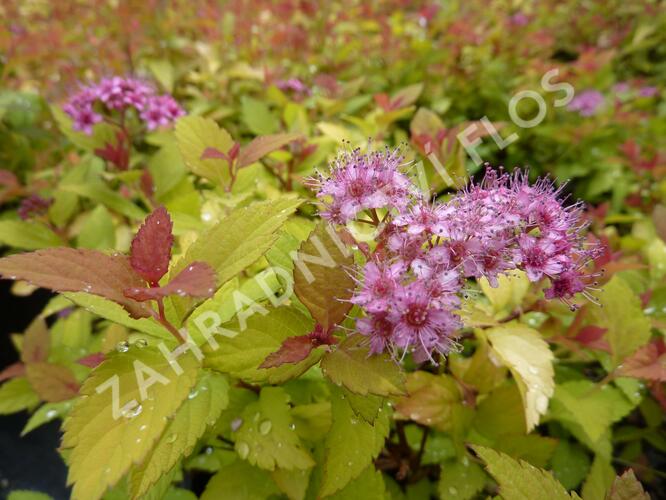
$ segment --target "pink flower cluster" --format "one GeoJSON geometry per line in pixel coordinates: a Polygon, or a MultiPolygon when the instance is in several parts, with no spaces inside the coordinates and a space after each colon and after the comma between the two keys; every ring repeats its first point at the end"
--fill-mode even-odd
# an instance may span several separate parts
{"type": "Polygon", "coordinates": [[[467,278],[486,278],[492,286],[497,286],[499,275],[515,269],[523,269],[532,282],[548,277],[551,285],[545,292],[546,299],[559,298],[571,305],[570,300],[577,292],[589,297],[585,266],[597,253],[596,247],[587,248],[583,237],[582,208],[579,204],[564,207],[560,189],[544,178],[530,186],[527,174],[519,171],[513,174],[498,172],[488,168],[483,183],[470,185],[445,203],[430,203],[418,194],[398,168],[401,158],[399,151],[366,154],[356,151],[341,154],[332,167],[330,177],[318,179],[319,197],[326,204],[322,216],[335,223],[345,223],[351,220],[376,221],[378,232],[376,249],[366,254],[367,262],[359,271],[358,286],[352,299],[366,314],[357,320],[357,330],[369,338],[371,352],[412,353],[416,362],[428,360],[435,362],[434,353],[445,354],[456,347],[456,332],[463,326],[457,313],[467,278]],[[377,210],[385,211],[380,224],[377,210]]]}
{"type": "Polygon", "coordinates": [[[186,113],[170,95],[157,95],[153,87],[140,79],[114,76],[102,79],[99,83],[82,87],[76,94],[72,95],[63,108],[66,113],[72,118],[74,129],[91,135],[93,126],[104,119],[104,111],[123,111],[134,108],[144,122],[148,129],[152,130],[160,126],[169,124],[186,113]]]}

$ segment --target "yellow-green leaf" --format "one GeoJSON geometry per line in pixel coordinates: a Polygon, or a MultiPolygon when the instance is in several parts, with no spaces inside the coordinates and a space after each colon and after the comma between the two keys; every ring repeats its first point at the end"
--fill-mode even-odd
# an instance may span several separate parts
{"type": "Polygon", "coordinates": [[[502,361],[510,370],[518,385],[523,401],[526,419],[527,432],[531,431],[539,422],[539,417],[547,411],[549,399],[552,395],[554,390],[554,373],[552,363],[553,355],[548,345],[541,337],[538,331],[525,326],[514,324],[508,324],[487,330],[487,337],[494,351],[502,361]]]}
{"type": "Polygon", "coordinates": [[[168,425],[168,419],[174,415],[194,386],[199,368],[199,363],[191,352],[179,356],[176,361],[181,373],[177,373],[160,350],[149,347],[133,347],[126,352],[113,353],[91,373],[81,389],[82,395],[63,424],[64,432],[62,447],[71,450],[68,456],[69,470],[68,483],[73,484],[72,499],[94,500],[100,498],[106,489],[119,481],[127,472],[132,464],[141,463],[147,456],[168,425]]]}

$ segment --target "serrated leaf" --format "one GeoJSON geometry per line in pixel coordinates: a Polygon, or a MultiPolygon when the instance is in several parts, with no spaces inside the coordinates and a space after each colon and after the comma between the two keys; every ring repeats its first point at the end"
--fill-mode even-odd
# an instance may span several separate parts
{"type": "Polygon", "coordinates": [[[322,325],[325,330],[341,322],[351,308],[352,304],[349,300],[355,287],[355,283],[349,271],[354,262],[353,256],[346,248],[331,226],[324,222],[320,222],[294,256],[296,267],[294,271],[294,291],[303,304],[307,307],[314,319],[322,325]]]}
{"type": "Polygon", "coordinates": [[[259,368],[271,368],[278,367],[284,364],[293,364],[305,360],[310,354],[314,346],[312,341],[309,335],[299,335],[301,336],[290,337],[283,341],[278,350],[268,355],[259,368]]]}
{"type": "Polygon", "coordinates": [[[424,425],[437,427],[441,430],[449,430],[453,419],[454,406],[461,402],[461,392],[456,382],[450,375],[435,375],[421,370],[408,374],[405,385],[407,395],[399,399],[396,405],[396,411],[407,418],[424,425]]]}
{"type": "Polygon", "coordinates": [[[633,354],[625,359],[622,365],[618,367],[618,371],[621,375],[655,381],[662,382],[666,382],[666,353],[664,347],[663,340],[660,339],[649,344],[642,346],[633,354]]]}
{"type": "Polygon", "coordinates": [[[364,344],[364,338],[359,335],[352,335],[331,352],[327,352],[322,359],[321,366],[323,372],[334,384],[343,385],[350,391],[361,395],[372,394],[381,396],[398,395],[403,394],[404,375],[399,365],[386,354],[378,354],[370,356],[368,349],[364,344]]]}
{"type": "Polygon", "coordinates": [[[86,397],[80,398],[63,424],[64,433],[62,447],[71,450],[68,457],[69,468],[68,483],[73,485],[72,498],[90,500],[99,499],[108,487],[117,483],[127,472],[133,463],[141,463],[147,456],[168,425],[168,418],[174,415],[195,384],[200,364],[190,352],[183,354],[176,359],[183,373],[177,374],[160,350],[149,347],[132,347],[126,352],[116,352],[94,370],[84,383],[80,392],[86,397]],[[115,383],[118,397],[112,398],[115,383]]]}
{"type": "Polygon", "coordinates": [[[130,487],[132,498],[139,498],[159,479],[161,475],[170,470],[178,463],[180,459],[189,455],[207,427],[214,423],[228,403],[228,384],[225,378],[219,374],[204,373],[195,387],[190,393],[187,400],[181,405],[148,458],[139,466],[131,472],[130,487]]]}
{"type": "Polygon", "coordinates": [[[501,498],[507,500],[532,500],[542,498],[552,500],[562,500],[579,499],[578,494],[569,495],[562,485],[548,472],[537,468],[525,462],[515,460],[506,455],[481,446],[473,446],[474,451],[483,459],[487,466],[487,470],[499,484],[501,498]]]}
{"type": "Polygon", "coordinates": [[[552,396],[554,388],[554,374],[552,365],[553,355],[548,345],[541,337],[539,332],[525,326],[509,324],[487,330],[487,337],[494,351],[510,370],[515,379],[521,394],[525,410],[527,432],[531,431],[539,422],[539,417],[547,411],[549,398],[552,396]]]}
{"type": "Polygon", "coordinates": [[[156,300],[171,295],[186,296],[196,298],[206,298],[212,296],[215,290],[216,286],[215,272],[209,265],[203,262],[193,262],[162,287],[142,288],[132,288],[124,290],[124,294],[128,297],[141,302],[151,300],[156,300]]]}
{"type": "Polygon", "coordinates": [[[68,400],[74,398],[78,393],[79,385],[71,370],[63,366],[50,363],[40,362],[31,363],[26,366],[26,376],[31,385],[42,400],[49,402],[58,402],[68,400]]]}
{"type": "Polygon", "coordinates": [[[63,241],[54,232],[44,225],[36,222],[32,222],[13,220],[2,220],[0,223],[0,244],[8,245],[15,248],[27,250],[37,250],[62,245],[63,241]]]}
{"type": "Polygon", "coordinates": [[[556,386],[555,393],[552,400],[553,404],[552,412],[554,417],[561,420],[572,421],[578,424],[592,442],[597,441],[610,427],[614,422],[618,421],[629,413],[634,405],[627,400],[620,391],[610,386],[596,386],[593,381],[585,380],[565,382],[556,386]]]}
{"type": "Polygon", "coordinates": [[[268,472],[252,466],[243,460],[238,460],[221,468],[218,473],[210,479],[200,500],[218,500],[222,498],[226,500],[265,500],[271,496],[279,494],[279,490],[268,472]]]}
{"type": "Polygon", "coordinates": [[[466,455],[461,461],[456,460],[452,460],[442,463],[438,488],[439,496],[440,500],[468,500],[474,497],[477,493],[483,489],[486,482],[486,475],[481,467],[477,463],[470,461],[466,455]]]}
{"type": "Polygon", "coordinates": [[[237,168],[242,168],[251,164],[261,159],[261,158],[295,140],[299,139],[303,135],[295,133],[284,133],[280,134],[266,135],[254,138],[249,144],[242,148],[239,154],[237,162],[237,168]]]}
{"type": "MultiPolygon", "coordinates": [[[[173,276],[197,260],[208,263],[216,272],[219,286],[224,284],[257,260],[268,250],[278,237],[275,233],[300,204],[300,200],[284,198],[273,201],[259,203],[235,210],[210,229],[202,233],[188,249],[183,257],[177,261],[169,276],[173,276]]],[[[183,310],[187,308],[186,304],[182,306],[183,310]]]]}
{"type": "Polygon", "coordinates": [[[356,415],[364,420],[369,424],[373,424],[383,410],[385,403],[385,398],[369,394],[362,396],[349,391],[343,387],[341,389],[348,403],[356,415]]]}
{"type": "Polygon", "coordinates": [[[21,354],[21,360],[25,363],[29,363],[45,361],[48,356],[50,345],[50,337],[48,327],[45,321],[42,317],[36,317],[24,333],[21,354]]]}
{"type": "Polygon", "coordinates": [[[226,186],[230,180],[229,163],[223,159],[201,159],[202,155],[207,146],[221,151],[226,152],[233,146],[234,142],[226,130],[219,127],[213,120],[194,115],[181,118],[176,122],[175,133],[178,145],[186,165],[196,174],[222,186],[226,186]]]}
{"type": "Polygon", "coordinates": [[[125,297],[123,291],[128,288],[143,287],[143,281],[131,268],[127,257],[120,255],[110,256],[95,250],[66,248],[53,248],[28,253],[11,255],[0,259],[0,274],[4,278],[26,280],[34,285],[60,292],[78,292],[83,291],[104,297],[121,305],[135,318],[147,317],[151,314],[148,306],[125,297]]]}
{"type": "Polygon", "coordinates": [[[24,436],[36,428],[58,418],[64,418],[73,405],[73,401],[61,401],[63,402],[51,403],[47,403],[39,407],[30,417],[22,431],[20,436],[24,436]]]}
{"type": "Polygon", "coordinates": [[[494,314],[503,312],[508,313],[512,311],[521,304],[529,288],[530,284],[526,274],[521,271],[514,271],[510,274],[501,274],[497,279],[498,282],[496,287],[492,287],[489,282],[485,277],[480,279],[479,283],[483,292],[492,304],[494,314]]]}
{"type": "Polygon", "coordinates": [[[156,284],[167,273],[171,256],[171,248],[174,242],[172,233],[173,225],[168,213],[164,207],[160,206],[149,215],[138,230],[132,241],[130,253],[130,263],[135,272],[149,283],[156,284]]]}
{"type": "Polygon", "coordinates": [[[211,350],[205,359],[206,366],[252,382],[261,382],[280,383],[302,374],[320,358],[322,352],[314,351],[304,360],[298,363],[265,369],[260,367],[268,355],[278,350],[284,340],[290,337],[302,335],[312,330],[314,325],[310,319],[295,309],[284,307],[271,309],[265,316],[258,311],[248,318],[244,330],[238,320],[223,326],[226,330],[239,334],[231,338],[218,337],[219,348],[211,350]]]}
{"type": "Polygon", "coordinates": [[[241,119],[254,135],[265,135],[275,133],[279,127],[279,122],[265,103],[256,99],[250,97],[244,96],[241,101],[241,119]]]}
{"type": "Polygon", "coordinates": [[[359,499],[368,500],[387,500],[384,482],[382,474],[374,468],[371,464],[356,478],[351,481],[341,490],[326,498],[330,500],[355,500],[359,499]]]}
{"type": "Polygon", "coordinates": [[[277,469],[271,473],[271,476],[281,491],[291,500],[304,500],[308,486],[311,469],[299,470],[285,470],[277,469]]]}
{"type": "Polygon", "coordinates": [[[314,466],[314,462],[294,431],[289,405],[289,396],[283,388],[277,387],[263,387],[258,401],[250,404],[244,409],[241,418],[243,423],[235,433],[235,449],[239,456],[253,465],[272,471],[277,468],[289,470],[298,469],[306,469],[314,466]]]}
{"type": "Polygon", "coordinates": [[[605,337],[611,346],[613,366],[617,367],[626,357],[632,354],[640,347],[647,343],[650,337],[651,327],[650,321],[643,312],[639,298],[625,281],[617,275],[604,285],[603,290],[598,297],[602,307],[591,309],[597,325],[608,329],[605,337]]]}
{"type": "Polygon", "coordinates": [[[5,415],[31,408],[39,403],[39,398],[31,386],[27,379],[23,377],[11,379],[0,386],[0,415],[5,415]]]}
{"type": "Polygon", "coordinates": [[[644,491],[643,487],[636,477],[632,469],[629,469],[620,476],[616,477],[607,498],[610,500],[650,500],[650,496],[644,491]]]}
{"type": "Polygon", "coordinates": [[[342,489],[352,480],[360,476],[382,449],[389,430],[387,412],[383,412],[373,425],[357,418],[340,389],[332,387],[331,392],[332,425],[326,437],[325,445],[326,449],[324,465],[324,476],[320,487],[319,496],[324,497],[342,489]]]}

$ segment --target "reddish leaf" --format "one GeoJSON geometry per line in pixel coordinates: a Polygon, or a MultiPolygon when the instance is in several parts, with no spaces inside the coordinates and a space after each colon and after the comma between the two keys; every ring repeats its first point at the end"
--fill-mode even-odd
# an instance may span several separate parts
{"type": "Polygon", "coordinates": [[[207,264],[203,262],[194,262],[177,275],[166,285],[162,287],[144,288],[129,288],[124,291],[126,296],[140,302],[158,299],[170,295],[175,295],[195,297],[209,297],[214,293],[216,286],[215,271],[207,264]]]}
{"type": "Polygon", "coordinates": [[[313,349],[323,345],[331,345],[337,342],[333,336],[331,330],[325,332],[321,324],[317,324],[314,330],[307,335],[298,336],[287,338],[282,344],[279,349],[266,357],[260,368],[273,368],[288,363],[297,363],[307,358],[313,349]]]}
{"type": "Polygon", "coordinates": [[[604,350],[610,352],[610,346],[605,340],[601,340],[607,329],[592,325],[588,325],[580,329],[575,339],[576,340],[587,347],[594,349],[604,350]]]}
{"type": "Polygon", "coordinates": [[[22,349],[21,354],[21,358],[24,363],[31,363],[45,361],[48,356],[50,345],[50,337],[48,328],[43,318],[37,317],[31,324],[26,331],[23,337],[22,349]]]}
{"type": "Polygon", "coordinates": [[[301,134],[293,133],[282,133],[257,137],[241,150],[238,159],[237,168],[241,168],[249,165],[257,161],[266,155],[301,137],[301,134]]]}
{"type": "Polygon", "coordinates": [[[230,161],[229,156],[225,153],[213,147],[206,147],[200,157],[201,160],[210,159],[222,159],[228,162],[230,161]]]}
{"type": "Polygon", "coordinates": [[[0,185],[11,188],[15,188],[20,186],[20,182],[14,173],[8,170],[4,169],[0,169],[0,185]]]}
{"type": "Polygon", "coordinates": [[[148,169],[145,169],[142,174],[140,180],[140,186],[143,193],[153,203],[155,191],[155,187],[152,175],[148,169]]]}
{"type": "Polygon", "coordinates": [[[130,261],[132,268],[142,277],[151,284],[156,284],[168,270],[173,242],[172,228],[173,224],[166,209],[161,205],[148,216],[132,241],[130,261]]]}
{"type": "Polygon", "coordinates": [[[268,355],[259,368],[270,368],[277,367],[284,364],[291,363],[297,363],[307,358],[314,347],[312,340],[308,335],[302,335],[288,338],[284,341],[278,350],[268,355]]]}
{"type": "Polygon", "coordinates": [[[37,286],[60,292],[86,292],[104,297],[121,305],[135,318],[151,316],[150,309],[147,305],[139,303],[126,297],[122,292],[127,288],[143,286],[143,282],[130,266],[128,258],[122,255],[110,256],[96,250],[65,248],[51,248],[33,252],[13,255],[0,259],[0,276],[10,279],[27,281],[37,286]]]}
{"type": "Polygon", "coordinates": [[[77,363],[90,368],[94,368],[100,364],[105,360],[105,354],[101,352],[90,354],[84,357],[77,360],[77,363]]]}
{"type": "Polygon", "coordinates": [[[646,345],[640,348],[632,355],[625,359],[620,370],[621,375],[632,377],[662,382],[666,382],[666,355],[663,340],[659,340],[646,345]]]}
{"type": "Polygon", "coordinates": [[[25,366],[22,362],[17,362],[11,365],[10,365],[0,372],[0,382],[10,379],[23,376],[25,375],[25,366]]]}
{"type": "Polygon", "coordinates": [[[79,385],[70,369],[63,366],[49,363],[33,363],[26,366],[26,375],[31,385],[40,398],[48,402],[57,402],[71,399],[78,394],[79,385]]]}
{"type": "Polygon", "coordinates": [[[123,171],[129,169],[129,149],[126,145],[126,137],[123,132],[118,132],[116,136],[118,144],[114,145],[112,143],[106,142],[104,148],[95,149],[95,154],[102,159],[112,164],[118,169],[123,171]]]}

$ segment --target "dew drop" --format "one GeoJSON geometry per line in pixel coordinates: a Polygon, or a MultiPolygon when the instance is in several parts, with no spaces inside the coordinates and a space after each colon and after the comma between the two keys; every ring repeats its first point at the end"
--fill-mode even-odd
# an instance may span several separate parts
{"type": "Polygon", "coordinates": [[[448,490],[451,495],[457,495],[458,491],[455,487],[451,486],[448,490]]]}
{"type": "Polygon", "coordinates": [[[531,374],[537,375],[538,373],[538,368],[534,366],[530,365],[528,369],[531,374]]]}
{"type": "Polygon", "coordinates": [[[260,434],[265,435],[267,435],[270,431],[272,427],[272,424],[270,420],[265,420],[261,422],[259,426],[259,430],[260,434]]]}
{"type": "Polygon", "coordinates": [[[140,348],[144,348],[144,347],[148,346],[148,344],[147,340],[143,339],[139,339],[133,344],[140,348]]]}
{"type": "Polygon", "coordinates": [[[355,419],[353,418],[349,420],[351,421],[349,422],[353,425],[355,425],[359,422],[355,419]]]}
{"type": "Polygon", "coordinates": [[[119,352],[124,353],[128,351],[130,347],[129,343],[126,341],[120,341],[116,346],[116,350],[119,352]]]}
{"type": "Polygon", "coordinates": [[[198,394],[198,390],[195,389],[191,391],[188,396],[188,399],[192,399],[196,398],[198,394]]]}
{"type": "Polygon", "coordinates": [[[175,442],[178,437],[178,434],[176,433],[172,433],[174,434],[169,435],[167,439],[166,440],[167,443],[171,444],[175,442]]]}
{"type": "Polygon", "coordinates": [[[51,419],[56,417],[58,414],[59,413],[55,410],[53,409],[48,411],[47,411],[45,415],[47,419],[51,419]]]}
{"type": "Polygon", "coordinates": [[[241,418],[237,418],[233,420],[232,420],[230,424],[231,429],[234,433],[235,432],[240,428],[243,423],[243,421],[241,418]]]}
{"type": "Polygon", "coordinates": [[[147,425],[145,424],[144,424],[139,427],[139,431],[143,431],[147,429],[147,425]]]}
{"type": "Polygon", "coordinates": [[[290,423],[292,424],[289,424],[289,429],[293,431],[296,429],[296,425],[294,423],[290,423]]]}
{"type": "Polygon", "coordinates": [[[126,408],[122,410],[122,414],[125,418],[129,419],[133,418],[137,416],[142,412],[143,408],[141,404],[138,404],[138,405],[131,408],[126,408]]]}
{"type": "Polygon", "coordinates": [[[250,449],[248,444],[244,442],[238,442],[236,446],[237,451],[240,457],[243,459],[247,458],[249,454],[250,449]]]}

